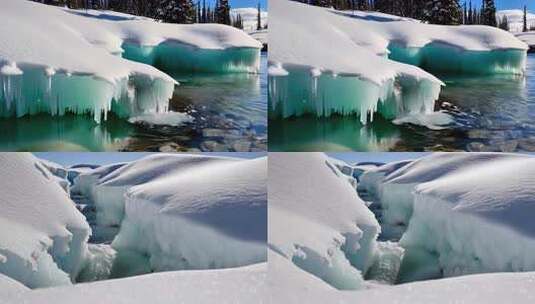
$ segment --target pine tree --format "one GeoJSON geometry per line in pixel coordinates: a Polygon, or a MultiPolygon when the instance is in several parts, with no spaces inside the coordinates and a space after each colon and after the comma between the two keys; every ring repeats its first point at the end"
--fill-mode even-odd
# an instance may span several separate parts
{"type": "Polygon", "coordinates": [[[502,17],[498,26],[500,28],[506,31],[509,31],[509,28],[508,19],[506,15],[504,15],[503,18],[502,17]]]}
{"type": "Polygon", "coordinates": [[[524,6],[523,17],[523,32],[527,32],[528,31],[527,22],[527,10],[526,6],[524,6]]]}
{"type": "Polygon", "coordinates": [[[196,18],[196,13],[195,6],[191,0],[160,0],[157,10],[157,18],[165,22],[172,23],[183,23],[190,24],[195,22],[196,18]]]}
{"type": "Polygon", "coordinates": [[[496,27],[497,26],[496,13],[496,9],[495,5],[494,0],[483,0],[483,8],[481,14],[481,23],[487,25],[496,27]]]}
{"type": "Polygon", "coordinates": [[[461,9],[458,0],[428,0],[425,6],[424,12],[424,16],[425,20],[432,24],[453,25],[457,25],[462,22],[461,17],[461,9]]]}
{"type": "Polygon", "coordinates": [[[261,10],[261,6],[260,3],[258,3],[257,8],[257,30],[261,30],[262,28],[261,10]]]}
{"type": "Polygon", "coordinates": [[[229,0],[219,0],[217,3],[215,11],[216,21],[217,23],[230,25],[231,24],[230,19],[230,7],[228,1],[229,0]]]}

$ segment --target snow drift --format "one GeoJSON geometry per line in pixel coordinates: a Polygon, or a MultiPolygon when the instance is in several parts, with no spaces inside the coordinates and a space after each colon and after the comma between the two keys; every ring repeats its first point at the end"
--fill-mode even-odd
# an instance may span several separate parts
{"type": "Polygon", "coordinates": [[[363,276],[373,263],[376,252],[376,238],[380,230],[379,225],[373,215],[359,198],[355,190],[344,175],[323,154],[303,153],[271,153],[269,168],[269,246],[273,251],[308,273],[310,273],[338,289],[358,289],[363,287],[363,276]]]}
{"type": "Polygon", "coordinates": [[[529,253],[535,249],[534,229],[529,216],[533,213],[535,197],[535,159],[529,156],[491,153],[471,154],[449,153],[445,154],[435,154],[419,159],[388,174],[375,187],[382,210],[382,225],[403,226],[400,243],[406,250],[400,282],[486,272],[495,272],[530,271],[535,270],[535,261],[529,253]]]}
{"type": "Polygon", "coordinates": [[[166,112],[176,82],[171,77],[151,66],[131,61],[132,60],[153,65],[161,69],[177,71],[256,72],[259,68],[259,43],[241,31],[220,25],[176,25],[160,23],[144,19],[136,19],[117,21],[65,9],[44,5],[29,1],[7,0],[2,3],[0,35],[4,43],[0,47],[0,117],[18,117],[40,113],[48,113],[52,115],[62,115],[67,112],[92,114],[96,123],[106,119],[110,111],[121,117],[129,117],[141,114],[166,112]]]}
{"type": "Polygon", "coordinates": [[[240,161],[219,159],[214,162],[200,162],[194,158],[183,157],[190,166],[183,166],[173,174],[130,188],[126,194],[125,216],[119,233],[111,245],[120,252],[132,251],[140,256],[144,256],[153,271],[188,269],[229,268],[267,261],[266,243],[267,239],[267,158],[240,161]]]}
{"type": "Polygon", "coordinates": [[[170,272],[153,274],[130,278],[104,281],[71,286],[9,293],[4,296],[0,291],[0,303],[46,303],[69,304],[73,302],[83,304],[95,303],[106,304],[144,304],[150,302],[165,304],[186,303],[261,303],[266,295],[265,283],[267,268],[266,262],[250,266],[232,269],[170,272]]]}
{"type": "Polygon", "coordinates": [[[56,179],[40,161],[29,154],[1,153],[0,158],[2,173],[0,177],[0,184],[3,190],[0,199],[0,204],[2,211],[0,215],[0,273],[18,281],[31,288],[70,284],[76,277],[84,265],[87,253],[87,240],[91,231],[82,214],[78,212],[66,192],[61,188],[56,179]]]}
{"type": "Polygon", "coordinates": [[[362,123],[368,122],[376,112],[389,119],[402,117],[411,114],[428,114],[434,111],[434,102],[439,96],[441,81],[418,67],[434,72],[473,73],[524,73],[527,46],[509,33],[494,28],[482,26],[461,26],[451,27],[423,24],[414,20],[399,18],[389,18],[383,14],[358,12],[354,14],[310,6],[285,0],[274,0],[269,4],[273,20],[270,32],[271,48],[269,56],[269,92],[270,114],[271,118],[297,116],[309,113],[321,116],[358,114],[362,123]]]}

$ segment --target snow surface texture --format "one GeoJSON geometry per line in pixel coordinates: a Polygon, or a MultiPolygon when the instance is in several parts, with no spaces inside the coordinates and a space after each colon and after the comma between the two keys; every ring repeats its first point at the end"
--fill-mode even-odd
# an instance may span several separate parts
{"type": "Polygon", "coordinates": [[[68,195],[57,182],[57,178],[37,159],[30,154],[16,153],[0,153],[0,163],[2,170],[0,181],[2,192],[0,199],[1,212],[0,217],[0,272],[32,288],[69,284],[74,280],[84,265],[87,254],[87,240],[91,231],[82,214],[78,212],[68,195]]]}
{"type": "Polygon", "coordinates": [[[338,289],[358,289],[364,286],[363,274],[372,266],[377,249],[376,238],[381,229],[373,215],[359,198],[355,190],[347,180],[347,176],[341,173],[323,153],[271,153],[269,164],[269,246],[274,252],[300,268],[338,289]]]}
{"type": "Polygon", "coordinates": [[[400,225],[407,227],[399,243],[406,250],[404,262],[406,269],[400,271],[405,275],[399,280],[408,281],[486,272],[514,272],[535,270],[535,260],[530,253],[535,249],[535,233],[530,216],[533,212],[535,197],[535,159],[529,156],[502,154],[469,154],[448,153],[431,155],[412,162],[379,178],[373,171],[364,174],[363,181],[370,175],[373,179],[367,182],[369,191],[376,194],[383,209],[382,225],[400,225]]]}
{"type": "Polygon", "coordinates": [[[388,118],[398,118],[411,114],[428,114],[433,112],[434,102],[438,97],[443,82],[416,66],[435,72],[474,73],[524,73],[527,46],[509,33],[494,28],[482,26],[461,26],[451,27],[424,24],[413,20],[386,18],[384,14],[367,13],[361,12],[354,14],[310,6],[286,0],[274,0],[269,4],[273,20],[270,30],[269,82],[270,112],[271,117],[288,117],[310,113],[320,116],[328,116],[335,113],[345,115],[357,113],[362,123],[366,123],[377,112],[388,118]]]}
{"type": "MultiPolygon", "coordinates": [[[[9,291],[6,296],[0,289],[0,303],[13,304],[17,303],[34,304],[48,303],[65,304],[77,303],[84,304],[138,304],[154,303],[165,304],[188,303],[262,303],[266,293],[265,283],[267,270],[267,263],[263,263],[239,268],[218,270],[184,271],[159,273],[130,278],[97,282],[64,287],[52,288],[27,291],[22,290],[18,291],[9,291]]],[[[2,279],[0,274],[0,283],[2,279]]]]}
{"type": "MultiPolygon", "coordinates": [[[[496,12],[496,15],[498,23],[505,17],[507,17],[509,27],[509,31],[513,32],[518,33],[523,31],[523,20],[524,14],[523,10],[516,9],[518,10],[501,10],[496,12]]],[[[527,12],[527,24],[528,30],[535,25],[535,14],[527,12]]]]}
{"type": "Polygon", "coordinates": [[[0,14],[3,25],[0,32],[3,42],[0,46],[0,117],[21,116],[43,112],[55,115],[62,115],[66,112],[91,113],[98,123],[111,111],[121,117],[130,117],[138,114],[166,112],[176,82],[171,77],[151,66],[131,61],[132,60],[150,64],[165,70],[226,72],[257,72],[259,68],[259,49],[262,45],[242,31],[226,26],[210,24],[204,25],[173,25],[142,19],[120,20],[82,14],[78,12],[28,1],[4,0],[0,14]]]}
{"type": "MultiPolygon", "coordinates": [[[[267,239],[267,158],[260,158],[255,160],[206,162],[193,165],[189,167],[182,166],[180,172],[130,188],[125,195],[125,218],[122,223],[120,232],[111,245],[120,252],[133,252],[140,256],[146,256],[150,270],[157,271],[186,269],[229,268],[267,261],[266,243],[267,239]]],[[[190,158],[190,163],[197,160],[190,158]]]]}
{"type": "Polygon", "coordinates": [[[86,195],[96,206],[96,229],[107,230],[120,227],[119,234],[111,234],[113,248],[117,251],[110,274],[114,277],[166,270],[220,268],[236,267],[261,262],[267,259],[266,247],[267,235],[267,159],[244,160],[200,155],[166,154],[158,153],[127,164],[119,164],[104,166],[78,176],[72,191],[86,195]]]}
{"type": "Polygon", "coordinates": [[[402,304],[422,304],[435,303],[440,304],[463,303],[487,303],[491,304],[514,303],[530,303],[535,301],[535,294],[532,287],[535,281],[535,273],[499,273],[472,275],[461,277],[410,283],[394,286],[378,286],[365,290],[340,292],[326,290],[327,286],[318,286],[321,282],[311,281],[310,277],[304,277],[304,272],[299,278],[296,274],[296,269],[289,268],[293,265],[284,265],[279,262],[272,266],[271,254],[268,275],[269,296],[267,303],[310,303],[314,304],[331,303],[349,304],[353,303],[402,304]],[[272,278],[272,270],[275,266],[281,284],[272,278]],[[287,287],[284,278],[291,275],[295,280],[287,287]]]}

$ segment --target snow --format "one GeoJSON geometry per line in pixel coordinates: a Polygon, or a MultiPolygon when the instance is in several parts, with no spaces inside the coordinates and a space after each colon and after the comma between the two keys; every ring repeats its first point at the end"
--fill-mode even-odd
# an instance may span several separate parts
{"type": "Polygon", "coordinates": [[[346,177],[329,160],[323,153],[271,153],[269,168],[269,248],[306,272],[310,273],[338,289],[358,289],[363,287],[363,275],[371,266],[376,249],[376,238],[380,228],[373,215],[358,197],[356,191],[347,181],[346,177]]]}
{"type": "Polygon", "coordinates": [[[10,277],[4,275],[0,273],[0,303],[3,303],[2,300],[11,297],[15,296],[15,295],[29,290],[28,288],[19,282],[10,278],[10,277]]]}
{"type": "Polygon", "coordinates": [[[78,212],[67,194],[59,185],[56,178],[42,165],[41,161],[29,154],[19,153],[1,153],[0,160],[2,171],[0,178],[0,184],[3,190],[0,199],[0,204],[2,211],[0,218],[0,255],[2,262],[0,266],[0,272],[32,288],[68,284],[72,282],[84,265],[87,253],[86,243],[91,231],[82,214],[78,212]]]}
{"type": "Polygon", "coordinates": [[[119,233],[112,243],[113,247],[120,252],[132,251],[147,258],[150,264],[150,269],[157,271],[187,269],[229,268],[267,261],[266,244],[267,232],[267,157],[250,160],[219,160],[202,162],[198,159],[183,157],[190,167],[182,166],[170,175],[130,188],[125,195],[125,216],[119,233]]]}
{"type": "MultiPolygon", "coordinates": [[[[487,303],[491,304],[512,303],[532,303],[535,299],[535,294],[532,287],[535,280],[535,273],[529,272],[527,273],[499,273],[472,275],[461,277],[404,284],[391,287],[380,286],[366,290],[350,292],[339,292],[319,290],[315,290],[315,286],[309,290],[302,286],[306,292],[300,290],[281,287],[276,292],[267,303],[346,303],[411,304],[418,304],[435,303],[440,304],[463,303],[487,303]]],[[[301,284],[305,284],[306,281],[301,280],[301,284]]]]}
{"type": "MultiPolygon", "coordinates": [[[[243,30],[249,33],[257,31],[257,15],[258,13],[257,8],[251,7],[246,7],[244,8],[237,8],[231,9],[230,13],[233,20],[239,15],[241,16],[243,23],[243,30]]],[[[261,25],[263,29],[268,23],[268,12],[264,11],[261,11],[261,25]]]]}
{"type": "Polygon", "coordinates": [[[42,112],[60,116],[66,112],[91,113],[97,123],[105,119],[110,111],[121,117],[129,117],[141,114],[166,112],[176,82],[173,78],[151,66],[130,60],[156,65],[159,69],[184,71],[243,72],[258,72],[261,44],[241,31],[227,26],[211,24],[195,25],[173,25],[141,19],[119,21],[104,17],[85,16],[79,12],[28,1],[6,0],[3,4],[0,17],[3,23],[0,32],[3,42],[0,47],[0,80],[2,87],[0,98],[0,115],[5,117],[30,115],[42,112]]]}
{"type": "MultiPolygon", "coordinates": [[[[523,10],[517,9],[511,10],[501,10],[496,12],[496,15],[498,23],[502,20],[505,15],[508,21],[509,27],[509,31],[514,32],[522,32],[523,28],[523,20],[524,14],[523,10]]],[[[527,25],[528,29],[535,25],[535,15],[527,11],[527,25]]]]}
{"type": "Polygon", "coordinates": [[[79,284],[68,287],[50,288],[18,293],[0,298],[1,303],[3,299],[8,303],[46,303],[69,304],[73,302],[83,304],[95,303],[104,304],[132,304],[153,302],[164,304],[187,303],[260,303],[266,294],[265,284],[267,269],[266,263],[239,268],[218,270],[183,271],[159,273],[130,278],[103,281],[91,283],[79,284]]]}
{"type": "Polygon", "coordinates": [[[383,228],[391,226],[406,227],[399,230],[401,237],[400,244],[405,250],[407,261],[411,266],[401,271],[405,277],[401,281],[453,276],[485,272],[514,272],[535,270],[535,261],[528,253],[535,249],[534,230],[529,216],[533,211],[535,164],[535,158],[524,155],[489,153],[437,153],[414,161],[395,170],[382,170],[387,174],[380,178],[368,178],[369,173],[364,174],[363,180],[369,179],[367,183],[359,185],[376,194],[382,210],[381,223],[383,228]]]}
{"type": "Polygon", "coordinates": [[[137,116],[129,118],[129,123],[137,123],[153,125],[165,125],[174,126],[178,127],[187,123],[193,122],[194,118],[188,114],[177,112],[166,112],[168,113],[154,114],[144,114],[137,116]]]}
{"type": "Polygon", "coordinates": [[[524,32],[516,33],[515,36],[522,41],[531,47],[535,46],[535,32],[533,31],[527,31],[529,32],[524,32]]]}
{"type": "Polygon", "coordinates": [[[269,88],[271,117],[282,117],[299,116],[309,112],[318,116],[329,116],[335,113],[346,115],[357,113],[362,123],[369,122],[377,111],[386,118],[395,118],[413,114],[428,114],[432,112],[443,82],[417,66],[433,72],[489,73],[524,73],[527,46],[511,34],[498,29],[484,26],[442,26],[425,24],[410,20],[393,20],[374,13],[361,13],[354,15],[329,9],[310,6],[285,0],[273,0],[270,4],[273,20],[270,30],[271,47],[269,57],[270,66],[276,66],[270,75],[269,88]]]}

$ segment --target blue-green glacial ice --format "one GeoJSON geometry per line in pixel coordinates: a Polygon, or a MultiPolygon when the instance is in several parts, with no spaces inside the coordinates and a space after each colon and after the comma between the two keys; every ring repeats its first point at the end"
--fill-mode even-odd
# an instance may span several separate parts
{"type": "Polygon", "coordinates": [[[442,26],[425,24],[415,20],[381,14],[381,18],[374,18],[375,13],[363,12],[340,12],[333,9],[314,7],[285,0],[275,0],[269,5],[272,12],[272,25],[270,29],[269,113],[270,119],[295,117],[308,114],[320,117],[328,117],[334,114],[356,116],[363,125],[373,121],[373,116],[378,114],[389,120],[398,119],[410,116],[412,122],[425,121],[427,126],[438,129],[440,124],[449,121],[442,116],[435,122],[417,117],[433,113],[443,82],[430,73],[483,74],[523,74],[525,70],[527,45],[509,33],[498,29],[484,26],[442,26]]]}
{"type": "Polygon", "coordinates": [[[260,65],[260,52],[261,44],[242,31],[227,26],[210,24],[198,25],[177,25],[161,23],[145,18],[117,21],[90,15],[84,15],[77,11],[44,5],[32,2],[8,0],[3,5],[0,15],[3,24],[0,34],[4,43],[0,47],[0,117],[18,117],[43,113],[52,115],[77,114],[90,114],[97,123],[107,119],[109,112],[123,118],[147,114],[164,113],[168,111],[168,104],[177,83],[174,79],[158,69],[176,72],[239,72],[258,73],[260,65]]]}

